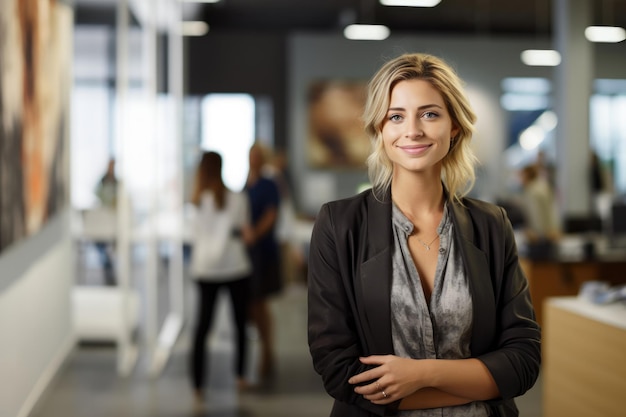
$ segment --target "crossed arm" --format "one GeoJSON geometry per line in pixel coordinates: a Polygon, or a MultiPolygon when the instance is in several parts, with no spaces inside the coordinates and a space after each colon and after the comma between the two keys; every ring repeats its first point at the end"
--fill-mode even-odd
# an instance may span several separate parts
{"type": "Polygon", "coordinates": [[[479,359],[466,359],[452,360],[430,359],[418,360],[398,357],[393,355],[374,355],[369,357],[359,358],[361,362],[375,367],[350,378],[349,383],[355,385],[355,392],[375,404],[385,405],[401,399],[399,409],[420,409],[465,404],[473,401],[494,399],[500,395],[495,382],[484,364],[479,359]]]}

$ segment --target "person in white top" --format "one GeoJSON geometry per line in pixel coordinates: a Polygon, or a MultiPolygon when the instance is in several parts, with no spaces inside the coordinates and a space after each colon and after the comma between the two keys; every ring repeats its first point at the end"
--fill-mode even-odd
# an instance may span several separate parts
{"type": "Polygon", "coordinates": [[[216,297],[219,289],[225,288],[229,293],[233,309],[237,335],[236,370],[240,390],[247,385],[244,377],[247,342],[246,333],[246,325],[249,302],[249,285],[252,268],[246,246],[251,242],[250,209],[247,194],[229,190],[224,184],[221,173],[222,161],[220,154],[213,152],[204,152],[197,169],[192,197],[192,201],[196,208],[193,230],[193,242],[190,266],[190,274],[197,284],[199,298],[198,303],[196,325],[194,329],[190,368],[196,402],[203,403],[203,392],[207,370],[206,354],[206,338],[211,328],[216,297]]]}
{"type": "Polygon", "coordinates": [[[520,179],[523,187],[524,207],[525,218],[526,222],[525,233],[527,239],[530,244],[542,241],[556,242],[561,236],[559,220],[557,214],[557,209],[556,202],[552,188],[549,183],[540,173],[538,166],[533,163],[522,168],[520,172],[520,179]]]}

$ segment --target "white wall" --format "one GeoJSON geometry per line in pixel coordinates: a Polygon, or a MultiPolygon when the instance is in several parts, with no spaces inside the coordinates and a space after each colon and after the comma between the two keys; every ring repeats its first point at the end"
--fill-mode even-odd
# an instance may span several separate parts
{"type": "Polygon", "coordinates": [[[69,215],[65,212],[50,221],[37,235],[9,247],[0,258],[0,291],[0,395],[0,417],[26,417],[74,346],[71,313],[70,294],[74,279],[74,254],[69,232],[69,215]]]}

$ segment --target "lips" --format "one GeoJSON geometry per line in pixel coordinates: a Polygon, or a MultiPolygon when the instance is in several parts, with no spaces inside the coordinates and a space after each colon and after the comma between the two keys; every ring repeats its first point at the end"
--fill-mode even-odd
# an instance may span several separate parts
{"type": "Polygon", "coordinates": [[[417,145],[410,145],[398,146],[398,148],[409,154],[416,155],[420,154],[424,152],[432,146],[431,144],[419,144],[421,145],[415,144],[417,145]]]}

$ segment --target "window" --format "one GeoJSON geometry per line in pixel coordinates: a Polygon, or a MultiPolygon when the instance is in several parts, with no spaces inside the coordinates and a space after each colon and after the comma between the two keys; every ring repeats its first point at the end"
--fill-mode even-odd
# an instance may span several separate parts
{"type": "Polygon", "coordinates": [[[202,133],[201,146],[202,150],[211,150],[220,153],[223,159],[223,175],[226,186],[233,190],[239,191],[244,187],[248,172],[248,152],[255,139],[255,101],[253,97],[247,94],[208,94],[202,101],[202,133]]]}

